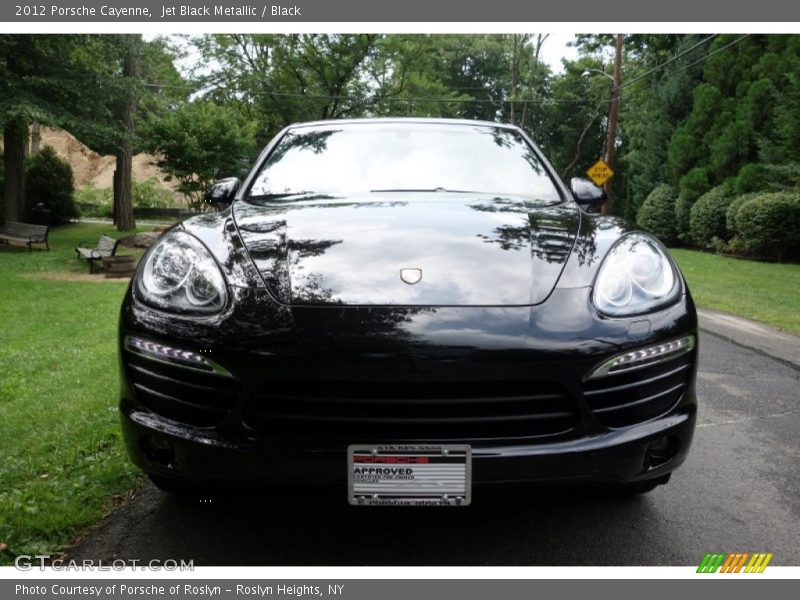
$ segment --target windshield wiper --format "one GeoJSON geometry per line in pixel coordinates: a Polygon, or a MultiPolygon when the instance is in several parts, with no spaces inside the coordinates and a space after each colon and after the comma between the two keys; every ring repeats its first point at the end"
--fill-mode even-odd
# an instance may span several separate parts
{"type": "Polygon", "coordinates": [[[386,189],[376,189],[370,190],[370,193],[394,193],[398,192],[415,193],[450,193],[471,194],[486,193],[468,190],[461,190],[449,189],[442,187],[436,187],[438,188],[418,189],[408,188],[386,189]]]}
{"type": "Polygon", "coordinates": [[[269,194],[251,195],[246,198],[249,200],[269,200],[282,199],[294,197],[303,197],[313,195],[317,195],[317,193],[312,191],[300,191],[296,192],[276,193],[269,194]]]}

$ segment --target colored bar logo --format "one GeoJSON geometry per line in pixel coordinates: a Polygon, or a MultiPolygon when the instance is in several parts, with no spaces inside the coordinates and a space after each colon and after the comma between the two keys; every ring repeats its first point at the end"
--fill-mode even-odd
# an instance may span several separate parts
{"type": "Polygon", "coordinates": [[[737,573],[741,572],[746,573],[763,573],[773,556],[773,553],[748,553],[706,553],[703,559],[697,569],[696,573],[737,573]]]}

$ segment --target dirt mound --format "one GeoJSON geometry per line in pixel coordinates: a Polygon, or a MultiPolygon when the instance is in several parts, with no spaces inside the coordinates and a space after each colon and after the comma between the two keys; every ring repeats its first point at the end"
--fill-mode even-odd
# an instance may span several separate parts
{"type": "MultiPolygon", "coordinates": [[[[41,132],[40,147],[51,146],[59,156],[68,162],[72,166],[76,189],[91,183],[98,188],[111,188],[113,184],[113,174],[115,167],[115,157],[110,155],[103,156],[93,151],[84,145],[67,131],[42,127],[41,132]]],[[[141,181],[153,178],[157,179],[162,187],[171,190],[175,189],[175,183],[165,181],[165,175],[155,164],[156,157],[143,153],[134,156],[132,166],[132,175],[135,180],[141,181]]]]}

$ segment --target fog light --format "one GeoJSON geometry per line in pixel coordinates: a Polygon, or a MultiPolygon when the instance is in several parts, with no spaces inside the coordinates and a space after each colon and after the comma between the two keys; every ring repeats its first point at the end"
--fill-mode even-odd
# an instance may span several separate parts
{"type": "Polygon", "coordinates": [[[645,468],[653,468],[664,464],[671,460],[678,453],[679,443],[676,437],[670,436],[656,439],[649,444],[646,453],[645,468]]]}
{"type": "Polygon", "coordinates": [[[169,441],[151,436],[143,436],[140,441],[140,445],[142,452],[149,461],[165,466],[170,466],[174,464],[175,460],[175,456],[174,449],[169,441]]]}
{"type": "Polygon", "coordinates": [[[694,334],[680,338],[624,353],[607,360],[595,369],[586,379],[591,379],[624,372],[646,367],[656,363],[672,359],[694,349],[696,343],[694,334]]]}
{"type": "Polygon", "coordinates": [[[124,344],[127,350],[151,360],[171,364],[185,368],[223,375],[232,376],[228,371],[210,359],[195,352],[169,346],[150,340],[134,336],[126,336],[124,344]]]}

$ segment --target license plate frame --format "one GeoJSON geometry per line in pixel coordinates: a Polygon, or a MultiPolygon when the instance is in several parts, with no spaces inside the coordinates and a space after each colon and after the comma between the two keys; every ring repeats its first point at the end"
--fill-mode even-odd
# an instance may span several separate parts
{"type": "Polygon", "coordinates": [[[349,444],[347,454],[348,484],[348,503],[354,506],[467,506],[471,503],[472,489],[472,447],[466,444],[429,444],[349,444]],[[374,471],[356,471],[370,468],[374,471]],[[375,470],[384,468],[385,472],[375,470]]]}

